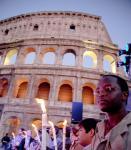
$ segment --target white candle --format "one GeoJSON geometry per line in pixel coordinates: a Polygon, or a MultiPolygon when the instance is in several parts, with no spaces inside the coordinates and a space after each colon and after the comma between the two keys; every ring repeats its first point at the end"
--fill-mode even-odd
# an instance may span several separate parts
{"type": "Polygon", "coordinates": [[[63,146],[62,150],[65,150],[65,146],[66,136],[66,132],[67,120],[64,120],[63,125],[63,146]]]}
{"type": "Polygon", "coordinates": [[[13,139],[15,139],[15,135],[13,131],[12,133],[13,139]]]}
{"type": "Polygon", "coordinates": [[[42,114],[42,143],[41,147],[42,145],[42,150],[46,150],[46,136],[47,132],[46,134],[47,120],[47,115],[44,101],[43,99],[36,99],[37,103],[39,103],[41,107],[43,113],[42,114]]]}
{"type": "Polygon", "coordinates": [[[39,143],[41,144],[41,143],[38,131],[37,127],[33,124],[32,125],[32,126],[34,129],[36,133],[37,138],[39,143]]]}
{"type": "Polygon", "coordinates": [[[55,128],[53,122],[49,121],[48,123],[50,124],[53,134],[53,139],[55,150],[57,150],[57,144],[56,133],[55,128]]]}

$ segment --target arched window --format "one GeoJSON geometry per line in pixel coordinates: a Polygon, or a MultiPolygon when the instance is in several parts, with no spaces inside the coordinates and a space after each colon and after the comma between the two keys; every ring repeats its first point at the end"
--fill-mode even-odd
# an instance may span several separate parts
{"type": "Polygon", "coordinates": [[[7,54],[4,62],[4,65],[8,65],[15,64],[17,56],[17,50],[15,48],[14,50],[10,50],[7,54]]]}
{"type": "Polygon", "coordinates": [[[40,129],[42,129],[42,121],[39,119],[33,119],[32,124],[33,124],[37,127],[38,131],[40,129]]]}
{"type": "Polygon", "coordinates": [[[30,52],[26,55],[25,60],[25,64],[33,64],[36,56],[36,53],[34,52],[30,52]]]}
{"type": "Polygon", "coordinates": [[[16,98],[26,98],[28,85],[28,82],[22,82],[19,86],[16,98]]]}
{"type": "Polygon", "coordinates": [[[43,61],[44,64],[55,64],[55,58],[56,60],[55,55],[55,53],[53,52],[48,52],[44,54],[43,61]]]}
{"type": "Polygon", "coordinates": [[[5,31],[5,35],[8,35],[9,31],[7,28],[5,31]]]}
{"type": "Polygon", "coordinates": [[[49,99],[50,85],[49,83],[45,82],[44,82],[40,84],[38,88],[38,92],[37,93],[36,98],[45,99],[43,100],[48,100],[49,99]]]}
{"type": "Polygon", "coordinates": [[[105,55],[103,61],[103,69],[104,71],[116,73],[116,65],[113,57],[109,55],[105,55]]]}
{"type": "Polygon", "coordinates": [[[93,89],[91,87],[85,86],[82,88],[82,100],[84,104],[94,104],[94,98],[93,89]]]}
{"type": "Polygon", "coordinates": [[[9,126],[8,130],[9,128],[8,132],[11,136],[13,132],[14,133],[16,134],[20,126],[20,122],[21,123],[19,118],[15,116],[11,116],[7,121],[7,125],[9,126]]]}
{"type": "Polygon", "coordinates": [[[83,66],[89,68],[95,68],[97,65],[97,57],[95,53],[91,51],[86,51],[85,53],[84,51],[83,58],[83,66]]]}
{"type": "Polygon", "coordinates": [[[71,24],[70,26],[70,30],[75,30],[75,28],[76,28],[74,24],[71,24]]]}
{"type": "Polygon", "coordinates": [[[61,85],[61,86],[59,90],[58,99],[60,101],[68,102],[72,102],[72,95],[73,95],[72,91],[72,87],[68,84],[65,84],[61,85]]]}
{"type": "Polygon", "coordinates": [[[35,24],[33,30],[33,31],[37,31],[39,27],[37,24],[35,24]]]}
{"type": "Polygon", "coordinates": [[[0,97],[3,97],[7,95],[8,89],[8,80],[6,78],[2,78],[1,80],[0,78],[0,97]]]}
{"type": "Polygon", "coordinates": [[[76,55],[75,52],[73,50],[69,50],[64,54],[63,59],[63,60],[62,64],[64,65],[71,66],[75,66],[75,61],[76,57],[75,59],[76,55]]]}

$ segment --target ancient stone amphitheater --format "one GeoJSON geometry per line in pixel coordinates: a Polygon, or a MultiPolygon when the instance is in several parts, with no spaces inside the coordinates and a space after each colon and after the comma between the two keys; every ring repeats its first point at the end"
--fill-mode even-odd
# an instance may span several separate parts
{"type": "Polygon", "coordinates": [[[0,134],[2,135],[8,132],[17,132],[18,128],[22,127],[27,128],[31,128],[31,124],[34,123],[39,129],[41,126],[41,109],[39,105],[36,101],[36,98],[45,99],[46,106],[49,120],[51,120],[55,123],[60,123],[66,118],[70,124],[71,114],[72,102],[84,102],[83,111],[84,109],[83,117],[94,117],[99,118],[103,117],[95,104],[94,91],[101,74],[108,72],[124,76],[123,71],[116,67],[118,47],[114,44],[112,42],[104,24],[101,20],[101,17],[85,13],[73,12],[63,12],[43,12],[23,14],[0,21],[0,120],[1,118],[0,127],[0,134]]]}

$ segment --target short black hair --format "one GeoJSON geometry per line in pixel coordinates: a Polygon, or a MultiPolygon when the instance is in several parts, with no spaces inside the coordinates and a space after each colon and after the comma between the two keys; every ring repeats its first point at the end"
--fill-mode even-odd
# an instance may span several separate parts
{"type": "Polygon", "coordinates": [[[79,127],[83,127],[86,131],[87,134],[91,129],[94,129],[95,131],[96,127],[96,126],[99,121],[99,120],[92,118],[87,118],[83,120],[79,123],[79,127]]]}
{"type": "Polygon", "coordinates": [[[102,75],[102,77],[113,77],[117,79],[117,82],[120,87],[122,91],[123,92],[127,92],[128,96],[129,94],[129,90],[128,85],[125,79],[121,78],[122,77],[115,75],[110,74],[106,75],[102,75]]]}

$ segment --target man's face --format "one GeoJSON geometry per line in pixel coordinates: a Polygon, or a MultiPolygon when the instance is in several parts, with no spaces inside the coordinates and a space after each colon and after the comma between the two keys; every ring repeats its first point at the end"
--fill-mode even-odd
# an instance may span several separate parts
{"type": "Polygon", "coordinates": [[[79,142],[82,146],[86,146],[90,144],[93,137],[90,133],[90,130],[87,134],[86,131],[84,128],[85,127],[80,127],[78,134],[78,138],[79,142]]]}
{"type": "Polygon", "coordinates": [[[104,77],[101,79],[100,80],[97,87],[96,92],[96,100],[101,110],[105,112],[110,113],[117,112],[122,107],[123,103],[122,94],[123,94],[121,90],[119,84],[118,86],[117,79],[115,77],[111,77],[107,76],[109,77],[104,77]]]}

